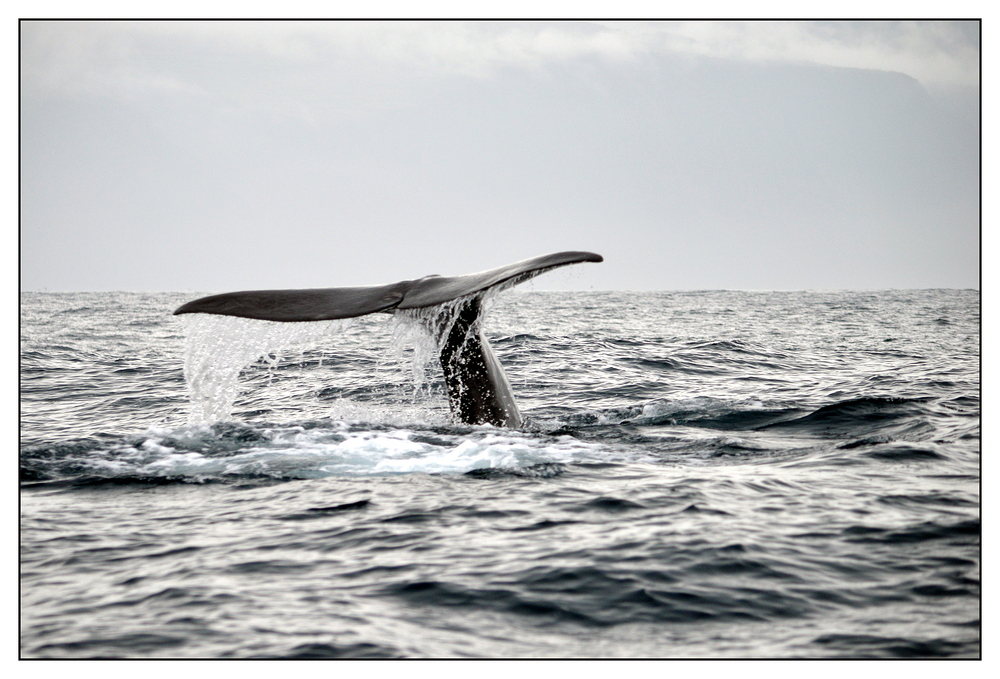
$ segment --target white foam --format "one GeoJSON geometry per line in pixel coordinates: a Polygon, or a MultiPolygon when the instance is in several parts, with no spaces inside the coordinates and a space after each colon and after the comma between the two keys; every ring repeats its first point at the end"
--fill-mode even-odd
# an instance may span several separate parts
{"type": "Polygon", "coordinates": [[[459,474],[478,469],[521,469],[543,463],[568,463],[584,461],[606,461],[618,457],[600,445],[583,442],[569,436],[544,440],[483,426],[465,434],[428,434],[408,429],[350,431],[346,423],[335,423],[329,427],[306,428],[294,426],[256,430],[265,439],[226,454],[185,450],[190,447],[220,446],[219,438],[207,427],[187,427],[172,431],[151,430],[147,439],[134,445],[113,448],[111,460],[104,455],[91,457],[88,463],[101,475],[208,477],[227,475],[261,475],[278,477],[313,478],[328,476],[426,473],[441,474],[459,474]]]}

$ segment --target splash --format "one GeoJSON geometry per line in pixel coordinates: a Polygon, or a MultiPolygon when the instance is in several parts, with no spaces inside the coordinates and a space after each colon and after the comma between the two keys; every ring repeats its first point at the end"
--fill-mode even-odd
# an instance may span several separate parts
{"type": "Polygon", "coordinates": [[[284,323],[205,314],[192,314],[181,317],[185,335],[185,356],[184,373],[190,398],[189,424],[195,425],[215,422],[228,418],[239,391],[238,382],[240,373],[243,368],[263,358],[273,367],[279,362],[282,352],[292,348],[308,348],[341,333],[349,327],[354,319],[349,319],[300,323],[284,323]]]}

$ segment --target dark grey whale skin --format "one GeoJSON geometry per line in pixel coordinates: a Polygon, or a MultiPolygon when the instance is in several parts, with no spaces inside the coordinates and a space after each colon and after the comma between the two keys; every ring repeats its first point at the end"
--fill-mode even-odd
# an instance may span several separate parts
{"type": "Polygon", "coordinates": [[[469,424],[487,424],[515,428],[522,424],[522,419],[503,369],[482,332],[480,323],[481,303],[479,297],[473,296],[463,304],[455,316],[441,349],[440,358],[451,410],[461,422],[469,424]]]}
{"type": "Polygon", "coordinates": [[[451,318],[451,327],[438,329],[445,340],[440,357],[452,412],[462,423],[514,427],[520,426],[521,418],[502,369],[480,329],[480,300],[476,294],[495,287],[508,288],[555,268],[582,262],[602,262],[604,258],[594,252],[566,251],[525,260],[479,273],[448,277],[434,275],[383,286],[289,290],[265,290],[224,293],[196,299],[179,307],[173,314],[203,313],[282,322],[302,322],[351,318],[372,313],[432,307],[466,296],[471,296],[451,318]]]}
{"type": "Polygon", "coordinates": [[[205,313],[284,322],[300,322],[349,318],[378,312],[429,307],[482,291],[501,284],[515,285],[554,268],[581,262],[600,262],[604,259],[595,253],[568,251],[532,258],[487,271],[459,276],[445,277],[435,275],[383,286],[288,290],[266,290],[231,292],[196,299],[179,307],[173,314],[205,313]]]}

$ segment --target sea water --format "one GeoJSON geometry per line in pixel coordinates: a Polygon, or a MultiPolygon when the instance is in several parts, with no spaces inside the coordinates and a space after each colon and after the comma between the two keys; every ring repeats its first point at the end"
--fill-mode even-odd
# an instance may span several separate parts
{"type": "Polygon", "coordinates": [[[30,658],[642,657],[647,658],[979,657],[980,300],[978,291],[754,292],[547,293],[514,291],[497,296],[485,331],[505,367],[526,423],[518,430],[456,424],[450,413],[439,367],[413,327],[387,314],[312,325],[171,316],[172,309],[199,295],[174,293],[23,293],[21,297],[21,657],[30,658]]]}

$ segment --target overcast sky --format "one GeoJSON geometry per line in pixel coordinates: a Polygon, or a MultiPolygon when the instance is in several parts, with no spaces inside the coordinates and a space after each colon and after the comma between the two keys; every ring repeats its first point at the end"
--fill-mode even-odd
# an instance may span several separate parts
{"type": "Polygon", "coordinates": [[[607,260],[538,278],[534,289],[806,289],[967,288],[979,286],[979,25],[975,23],[683,22],[679,23],[21,22],[21,285],[24,290],[151,290],[212,291],[382,284],[429,274],[464,274],[563,249],[596,251],[607,260]]]}

